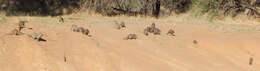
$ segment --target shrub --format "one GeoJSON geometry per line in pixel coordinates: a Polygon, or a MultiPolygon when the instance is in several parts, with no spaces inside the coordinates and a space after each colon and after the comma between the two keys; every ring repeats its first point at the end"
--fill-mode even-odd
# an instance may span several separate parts
{"type": "Polygon", "coordinates": [[[19,13],[21,12],[30,14],[45,15],[59,15],[63,14],[72,13],[73,9],[79,9],[83,4],[85,0],[2,0],[0,2],[0,10],[3,11],[7,11],[7,13],[11,13],[11,15],[19,15],[15,13],[19,13]],[[65,13],[64,10],[70,11],[65,13]]]}
{"type": "Polygon", "coordinates": [[[247,15],[251,15],[249,16],[255,15],[253,16],[259,15],[257,11],[256,6],[258,5],[257,2],[258,1],[244,0],[194,0],[194,2],[193,6],[196,7],[193,9],[197,9],[199,12],[197,12],[201,15],[202,14],[206,14],[206,13],[210,15],[211,17],[224,16],[231,16],[235,17],[237,15],[241,13],[245,13],[247,15]]]}
{"type": "Polygon", "coordinates": [[[92,11],[104,15],[108,16],[123,15],[121,14],[133,16],[140,15],[159,17],[159,15],[169,15],[173,13],[179,14],[184,13],[192,9],[197,11],[198,15],[207,14],[211,16],[209,17],[226,16],[236,16],[237,14],[244,13],[247,15],[252,16],[256,16],[260,15],[257,10],[258,10],[256,7],[260,6],[260,0],[0,0],[0,11],[5,11],[8,13],[6,14],[15,15],[19,15],[22,13],[32,15],[50,15],[54,16],[73,13],[75,11],[82,9],[88,9],[88,11],[92,11]]]}

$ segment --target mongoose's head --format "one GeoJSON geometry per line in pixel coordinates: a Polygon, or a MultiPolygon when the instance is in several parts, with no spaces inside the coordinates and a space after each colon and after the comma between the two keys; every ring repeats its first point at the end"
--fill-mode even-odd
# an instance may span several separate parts
{"type": "Polygon", "coordinates": [[[19,23],[19,27],[25,27],[25,24],[28,22],[26,21],[20,21],[19,23]]]}
{"type": "Polygon", "coordinates": [[[153,24],[152,22],[151,28],[155,28],[156,27],[154,22],[153,24]]]}
{"type": "Polygon", "coordinates": [[[120,26],[123,28],[127,27],[126,26],[124,22],[121,22],[120,26]]]}
{"type": "Polygon", "coordinates": [[[91,32],[87,29],[85,29],[81,32],[85,35],[89,35],[89,32],[91,32]]]}

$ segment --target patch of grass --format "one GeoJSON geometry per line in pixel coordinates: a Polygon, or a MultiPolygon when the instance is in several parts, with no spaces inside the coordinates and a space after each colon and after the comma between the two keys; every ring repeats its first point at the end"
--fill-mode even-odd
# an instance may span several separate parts
{"type": "Polygon", "coordinates": [[[2,23],[6,23],[8,19],[7,18],[6,16],[0,15],[0,22],[2,23]]]}

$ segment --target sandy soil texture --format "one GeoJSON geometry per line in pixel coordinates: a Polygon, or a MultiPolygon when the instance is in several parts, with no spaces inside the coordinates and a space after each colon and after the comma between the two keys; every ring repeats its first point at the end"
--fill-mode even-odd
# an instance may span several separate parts
{"type": "Polygon", "coordinates": [[[250,30],[244,31],[239,30],[237,31],[227,30],[230,27],[250,29],[258,26],[252,25],[225,25],[203,24],[193,24],[187,21],[187,23],[178,21],[171,21],[169,18],[156,20],[148,18],[122,17],[112,17],[90,16],[86,17],[76,16],[65,16],[65,23],[59,23],[58,18],[52,17],[11,17],[5,22],[0,22],[0,71],[260,71],[260,38],[258,30],[249,33],[250,30]],[[21,20],[26,20],[30,21],[25,25],[34,29],[24,29],[23,33],[42,33],[44,34],[43,38],[47,40],[47,42],[39,42],[34,40],[26,35],[22,35],[16,36],[7,34],[13,29],[16,28],[16,24],[21,20]],[[162,32],[161,35],[157,35],[145,36],[143,33],[143,29],[147,26],[154,22],[156,23],[156,27],[160,28],[162,32]],[[75,32],[70,31],[72,23],[89,29],[91,37],[75,32]],[[127,28],[119,30],[115,28],[114,21],[125,22],[127,28]],[[124,37],[132,33],[137,35],[139,39],[133,40],[123,40],[124,37]],[[175,36],[167,36],[166,34],[169,29],[175,29],[175,36]],[[250,58],[253,58],[252,65],[249,65],[250,58]],[[193,41],[197,41],[196,45],[193,41]]]}

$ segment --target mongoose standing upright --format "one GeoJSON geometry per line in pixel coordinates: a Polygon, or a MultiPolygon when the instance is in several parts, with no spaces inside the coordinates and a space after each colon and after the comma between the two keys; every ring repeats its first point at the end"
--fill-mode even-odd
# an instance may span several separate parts
{"type": "Polygon", "coordinates": [[[18,26],[18,28],[15,28],[15,29],[11,31],[10,35],[20,35],[24,33],[21,32],[24,27],[25,29],[25,23],[28,21],[19,21],[18,26]]]}
{"type": "Polygon", "coordinates": [[[20,33],[22,29],[26,27],[25,26],[26,21],[20,21],[18,24],[18,30],[20,33]]]}
{"type": "Polygon", "coordinates": [[[156,28],[155,23],[152,23],[151,28],[156,28]]]}
{"type": "Polygon", "coordinates": [[[161,31],[159,28],[156,28],[155,23],[152,23],[152,25],[145,28],[144,31],[144,33],[147,37],[149,34],[150,33],[151,33],[155,35],[160,35],[161,31]]]}
{"type": "Polygon", "coordinates": [[[156,27],[155,23],[152,23],[151,27],[150,28],[149,32],[154,34],[155,35],[160,35],[161,31],[160,29],[156,27]]]}
{"type": "Polygon", "coordinates": [[[64,17],[60,16],[59,17],[59,22],[65,23],[64,22],[64,17]]]}

